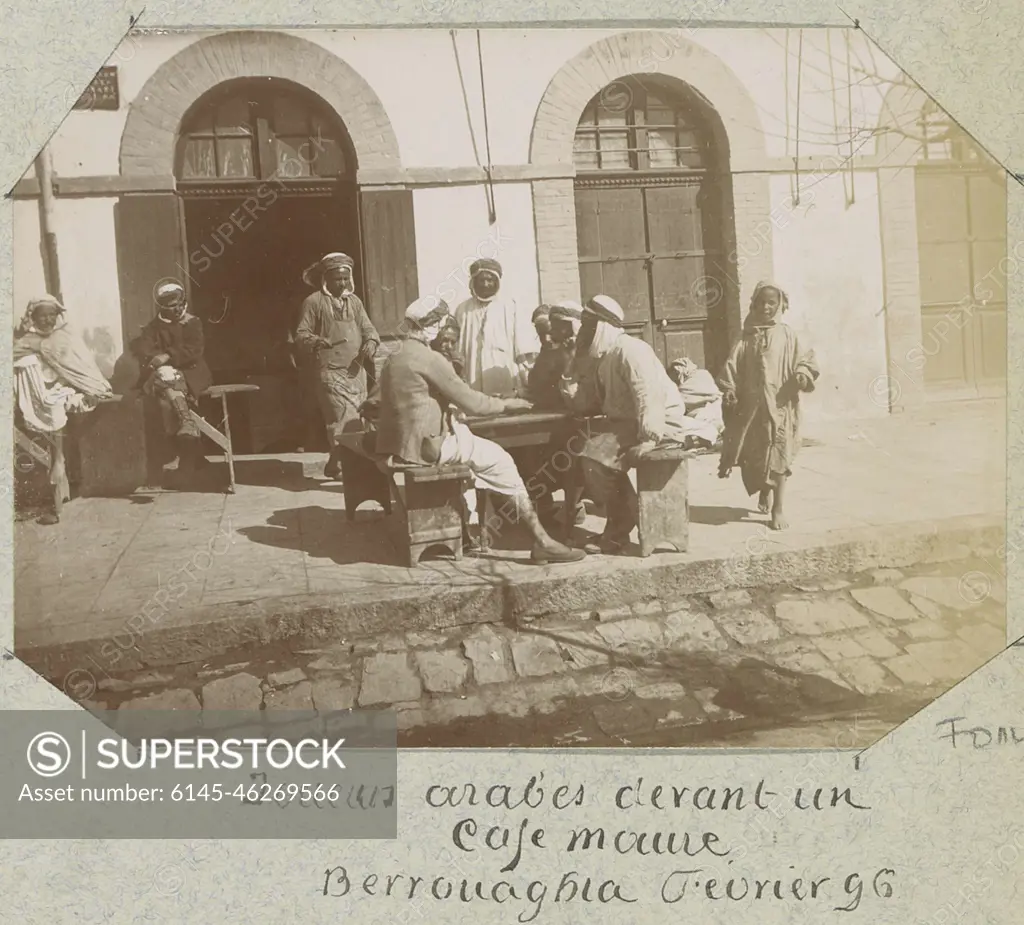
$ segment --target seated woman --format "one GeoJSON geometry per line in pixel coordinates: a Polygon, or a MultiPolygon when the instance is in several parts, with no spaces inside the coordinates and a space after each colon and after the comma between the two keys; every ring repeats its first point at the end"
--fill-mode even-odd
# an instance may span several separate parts
{"type": "Polygon", "coordinates": [[[30,434],[41,434],[50,438],[51,465],[50,482],[54,486],[53,509],[40,517],[39,523],[54,524],[59,522],[59,503],[70,499],[62,439],[69,413],[82,413],[93,409],[98,402],[113,395],[111,387],[99,370],[93,356],[84,343],[67,325],[64,306],[53,296],[48,295],[31,300],[15,332],[14,348],[15,386],[15,423],[30,434]]]}
{"type": "Polygon", "coordinates": [[[198,397],[212,384],[212,375],[204,358],[203,326],[200,319],[188,313],[185,292],[181,284],[173,281],[160,284],[156,290],[157,315],[145,327],[131,347],[141,367],[138,388],[159,401],[166,433],[176,440],[179,458],[178,474],[187,474],[202,464],[200,433],[190,414],[191,409],[197,406],[198,397]]]}
{"type": "Polygon", "coordinates": [[[701,368],[688,358],[683,357],[670,362],[668,369],[669,376],[678,387],[686,409],[686,418],[694,422],[684,440],[684,446],[710,448],[719,444],[724,430],[722,394],[709,371],[701,368]]]}

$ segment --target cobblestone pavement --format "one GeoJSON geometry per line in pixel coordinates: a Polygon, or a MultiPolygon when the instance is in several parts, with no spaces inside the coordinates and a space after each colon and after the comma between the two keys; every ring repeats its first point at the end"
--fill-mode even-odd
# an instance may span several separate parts
{"type": "Polygon", "coordinates": [[[990,562],[965,559],[904,570],[885,569],[771,588],[726,591],[593,613],[569,614],[516,628],[486,624],[447,632],[360,639],[324,649],[269,650],[236,659],[102,677],[70,692],[97,709],[316,710],[393,707],[397,712],[402,746],[553,746],[714,744],[754,734],[759,744],[798,745],[800,724],[829,722],[854,715],[865,718],[861,733],[875,739],[1005,648],[1005,584],[990,562]]]}

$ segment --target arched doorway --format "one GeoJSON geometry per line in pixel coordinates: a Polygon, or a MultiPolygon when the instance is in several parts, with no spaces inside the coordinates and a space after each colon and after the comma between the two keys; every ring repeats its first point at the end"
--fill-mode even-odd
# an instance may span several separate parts
{"type": "Polygon", "coordinates": [[[575,172],[574,189],[581,296],[586,299],[602,291],[614,297],[624,308],[627,331],[648,341],[665,364],[684,354],[703,367],[718,370],[729,347],[728,293],[736,279],[728,265],[724,227],[731,210],[728,158],[716,117],[708,102],[680,79],[645,74],[626,77],[607,85],[590,100],[576,126],[573,151],[575,172]]]}
{"type": "Polygon", "coordinates": [[[1007,369],[1006,265],[1007,243],[1005,171],[987,157],[945,112],[929,99],[923,106],[915,133],[922,144],[914,171],[917,216],[924,384],[931,398],[957,399],[1005,393],[1007,369]]]}
{"type": "Polygon", "coordinates": [[[202,96],[183,117],[175,151],[175,176],[182,203],[188,289],[192,309],[204,322],[207,358],[217,382],[255,382],[261,391],[238,409],[250,418],[240,429],[239,452],[269,452],[321,448],[323,429],[317,426],[315,404],[304,399],[289,343],[300,305],[309,290],[300,275],[318,255],[341,249],[356,260],[356,287],[362,287],[354,148],[346,129],[331,108],[314,93],[289,81],[271,78],[245,78],[223,82],[202,96]],[[295,412],[307,409],[307,420],[295,412]]]}

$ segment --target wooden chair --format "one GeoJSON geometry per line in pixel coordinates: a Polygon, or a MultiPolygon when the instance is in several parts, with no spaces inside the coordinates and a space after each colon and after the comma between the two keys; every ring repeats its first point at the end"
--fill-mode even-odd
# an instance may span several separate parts
{"type": "Polygon", "coordinates": [[[636,467],[636,485],[638,500],[638,536],[641,556],[649,557],[659,545],[670,544],[680,553],[688,550],[689,528],[688,481],[688,459],[693,453],[678,446],[652,449],[642,456],[636,467]]]}

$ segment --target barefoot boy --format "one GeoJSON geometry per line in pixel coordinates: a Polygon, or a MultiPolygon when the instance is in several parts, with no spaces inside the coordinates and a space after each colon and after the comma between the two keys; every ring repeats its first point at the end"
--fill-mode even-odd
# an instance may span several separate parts
{"type": "Polygon", "coordinates": [[[722,392],[727,424],[718,477],[726,478],[734,466],[740,466],[744,486],[749,494],[759,493],[759,511],[771,514],[770,528],[784,530],[787,525],[783,508],[786,482],[791,473],[791,465],[800,447],[800,393],[812,391],[819,374],[813,351],[802,349],[793,330],[777,318],[788,309],[788,297],[778,286],[761,282],[755,289],[741,339],[732,350],[718,383],[722,392]]]}

